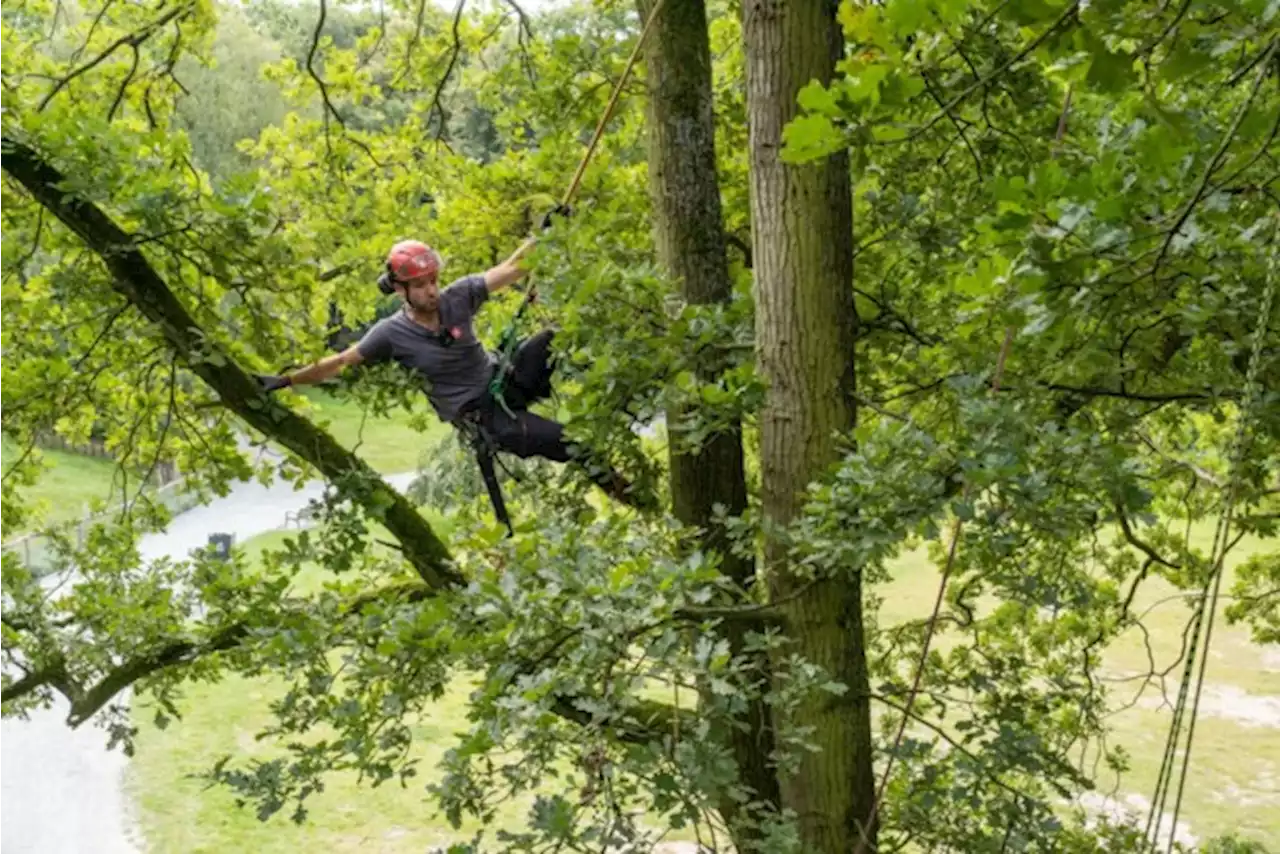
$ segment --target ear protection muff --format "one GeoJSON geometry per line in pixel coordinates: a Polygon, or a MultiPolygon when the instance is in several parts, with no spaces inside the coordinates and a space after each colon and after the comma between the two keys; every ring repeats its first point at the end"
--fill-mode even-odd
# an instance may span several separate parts
{"type": "Polygon", "coordinates": [[[395,292],[395,281],[389,268],[379,276],[377,280],[377,284],[379,289],[383,294],[390,295],[395,292]]]}

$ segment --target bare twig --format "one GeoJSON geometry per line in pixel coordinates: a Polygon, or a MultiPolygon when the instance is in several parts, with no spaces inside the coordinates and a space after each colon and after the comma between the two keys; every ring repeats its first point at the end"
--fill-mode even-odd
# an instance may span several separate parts
{"type": "Polygon", "coordinates": [[[132,81],[138,69],[140,58],[140,51],[138,45],[134,44],[129,46],[131,47],[133,56],[132,62],[129,70],[122,81],[108,113],[107,122],[113,121],[117,110],[122,103],[129,85],[132,81]]]}
{"type": "Polygon", "coordinates": [[[1042,33],[1016,54],[998,67],[967,87],[942,106],[941,110],[926,122],[903,138],[883,141],[878,144],[896,144],[917,138],[948,116],[949,112],[980,88],[985,87],[1013,66],[1028,56],[1075,14],[1082,0],[1074,0],[1042,33]]]}
{"type": "Polygon", "coordinates": [[[513,0],[504,0],[504,2],[516,12],[518,21],[517,43],[521,56],[522,67],[530,83],[536,83],[536,77],[532,60],[528,50],[528,45],[535,37],[527,15],[518,3],[513,0]]]}
{"type": "Polygon", "coordinates": [[[400,70],[390,84],[393,88],[399,83],[409,71],[413,52],[420,41],[424,19],[426,0],[419,0],[415,17],[415,27],[413,35],[407,44],[403,63],[400,70]]]}
{"type": "Polygon", "coordinates": [[[327,7],[326,0],[319,0],[319,13],[306,60],[306,66],[308,73],[318,86],[323,102],[323,108],[322,112],[325,135],[326,151],[331,154],[329,119],[331,114],[345,130],[345,122],[329,97],[327,85],[315,69],[314,61],[327,15],[327,7]]]}
{"type": "Polygon", "coordinates": [[[157,30],[176,18],[185,17],[195,7],[189,3],[169,10],[166,14],[146,25],[141,29],[118,39],[107,47],[93,59],[75,69],[58,81],[39,103],[36,111],[42,111],[55,96],[73,80],[91,70],[111,56],[118,49],[125,46],[137,47],[151,37],[157,30]]]}
{"type": "Polygon", "coordinates": [[[965,128],[961,121],[943,101],[933,85],[933,80],[927,72],[922,71],[922,77],[924,81],[926,90],[937,106],[945,112],[974,161],[976,173],[985,178],[982,160],[968,138],[965,128]]]}
{"type": "Polygon", "coordinates": [[[435,111],[439,111],[439,123],[436,134],[436,140],[442,140],[446,132],[447,113],[440,102],[442,93],[451,76],[462,49],[460,34],[460,24],[467,0],[458,0],[453,19],[452,28],[452,34],[453,42],[448,63],[445,70],[437,84],[426,114],[428,123],[435,111]]]}
{"type": "Polygon", "coordinates": [[[1149,544],[1136,535],[1123,507],[1117,503],[1115,507],[1120,525],[1126,541],[1143,553],[1151,560],[1167,568],[1177,570],[1182,568],[1180,564],[1171,561],[1163,557],[1149,544]]]}

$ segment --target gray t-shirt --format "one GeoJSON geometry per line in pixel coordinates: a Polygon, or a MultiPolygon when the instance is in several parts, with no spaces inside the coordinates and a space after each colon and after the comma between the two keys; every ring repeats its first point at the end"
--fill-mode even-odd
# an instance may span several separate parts
{"type": "Polygon", "coordinates": [[[463,406],[485,394],[494,363],[475,335],[472,322],[474,315],[490,295],[482,275],[471,275],[455,281],[439,293],[440,330],[434,333],[413,321],[403,310],[376,323],[357,344],[358,351],[366,362],[374,364],[391,360],[415,371],[423,378],[426,393],[441,419],[447,422],[456,418],[463,406]]]}

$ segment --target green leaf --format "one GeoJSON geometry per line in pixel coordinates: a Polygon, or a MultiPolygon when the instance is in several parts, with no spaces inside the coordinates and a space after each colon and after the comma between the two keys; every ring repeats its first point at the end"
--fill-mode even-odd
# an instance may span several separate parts
{"type": "Polygon", "coordinates": [[[1086,80],[1089,85],[1100,91],[1110,93],[1119,92],[1130,86],[1137,78],[1133,57],[1129,54],[1113,52],[1099,45],[1092,53],[1092,57],[1086,80]]]}
{"type": "Polygon", "coordinates": [[[809,114],[797,118],[788,124],[783,133],[784,146],[781,159],[789,163],[801,163],[827,156],[845,147],[846,143],[844,136],[835,126],[829,117],[823,115],[809,114]]]}

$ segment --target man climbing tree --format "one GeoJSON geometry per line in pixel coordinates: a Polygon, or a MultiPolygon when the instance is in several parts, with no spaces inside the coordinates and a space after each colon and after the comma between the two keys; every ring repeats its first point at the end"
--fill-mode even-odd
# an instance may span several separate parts
{"type": "MultiPolygon", "coordinates": [[[[417,240],[398,241],[390,251],[378,287],[386,294],[396,293],[402,301],[402,310],[378,322],[355,345],[287,375],[258,378],[267,391],[330,380],[349,366],[393,361],[419,374],[424,382],[424,390],[441,420],[456,425],[474,440],[499,519],[508,523],[489,457],[494,448],[525,458],[539,457],[558,462],[590,459],[585,449],[565,440],[563,424],[527,410],[530,404],[550,397],[552,371],[551,346],[554,330],[543,330],[518,346],[508,363],[486,351],[475,332],[472,319],[491,295],[519,281],[528,271],[520,264],[537,242],[530,237],[505,261],[483,273],[464,276],[441,290],[438,277],[444,261],[435,249],[417,240]]],[[[628,482],[607,467],[588,463],[585,467],[593,480],[612,496],[626,503],[635,500],[628,482]]],[[[563,205],[545,216],[542,225],[549,228],[553,214],[568,215],[563,205]]]]}

